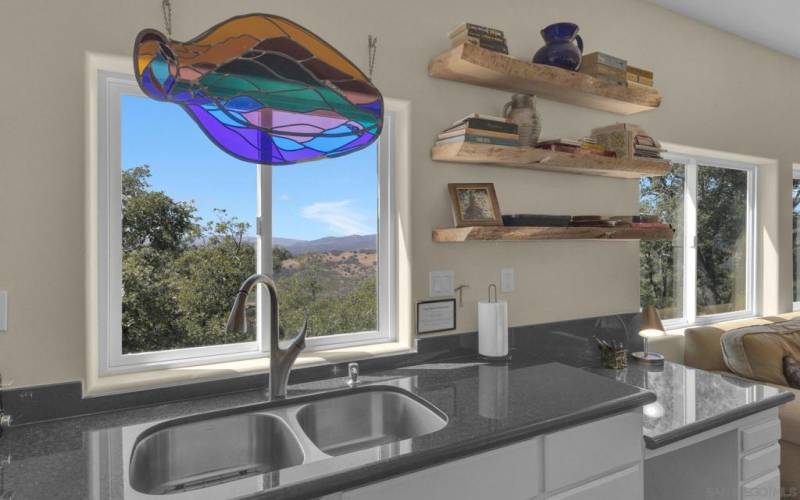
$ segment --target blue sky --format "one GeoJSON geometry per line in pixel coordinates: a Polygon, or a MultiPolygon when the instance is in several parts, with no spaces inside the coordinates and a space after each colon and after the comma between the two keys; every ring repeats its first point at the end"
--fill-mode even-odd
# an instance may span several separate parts
{"type": "MultiPolygon", "coordinates": [[[[123,96],[122,101],[122,167],[126,169],[147,163],[151,168],[150,182],[153,189],[163,191],[175,199],[183,201],[193,200],[198,210],[197,214],[205,220],[212,217],[214,208],[223,208],[241,220],[251,223],[251,235],[256,212],[256,165],[237,160],[216,147],[186,113],[176,105],[158,102],[140,96],[123,96]]],[[[273,167],[273,236],[307,240],[331,236],[375,233],[377,222],[377,145],[343,157],[295,165],[273,167]]]]}

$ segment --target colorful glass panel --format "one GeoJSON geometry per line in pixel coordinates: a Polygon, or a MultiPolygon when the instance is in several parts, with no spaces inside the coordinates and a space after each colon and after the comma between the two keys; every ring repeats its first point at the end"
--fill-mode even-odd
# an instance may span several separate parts
{"type": "Polygon", "coordinates": [[[381,93],[358,68],[332,46],[304,28],[284,18],[262,13],[230,18],[188,42],[177,42],[152,29],[143,30],[136,38],[134,49],[134,69],[139,86],[146,95],[154,99],[178,104],[190,115],[212,141],[229,154],[245,161],[273,165],[289,164],[345,155],[363,148],[375,141],[381,131],[383,119],[383,103],[381,93]]]}

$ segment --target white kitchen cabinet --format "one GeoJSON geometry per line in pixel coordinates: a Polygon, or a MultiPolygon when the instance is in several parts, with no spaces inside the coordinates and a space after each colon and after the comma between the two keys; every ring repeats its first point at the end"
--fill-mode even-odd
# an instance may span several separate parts
{"type": "Polygon", "coordinates": [[[406,500],[410,498],[427,498],[441,500],[545,500],[641,500],[643,496],[642,472],[643,468],[642,425],[641,410],[603,419],[428,468],[344,492],[341,497],[345,500],[406,500]]]}

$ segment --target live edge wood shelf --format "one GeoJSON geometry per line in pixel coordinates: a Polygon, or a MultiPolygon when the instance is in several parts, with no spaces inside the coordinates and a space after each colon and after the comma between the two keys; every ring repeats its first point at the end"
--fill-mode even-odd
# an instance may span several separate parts
{"type": "Polygon", "coordinates": [[[669,161],[652,159],[640,159],[626,160],[595,155],[564,153],[528,147],[501,146],[466,142],[455,142],[435,145],[432,150],[432,159],[436,161],[485,164],[495,166],[559,172],[619,178],[633,178],[663,176],[670,170],[669,161]]]}
{"type": "Polygon", "coordinates": [[[657,227],[640,228],[636,227],[609,228],[603,227],[539,227],[517,226],[481,226],[434,229],[432,235],[434,242],[496,241],[560,240],[596,239],[627,240],[671,240],[675,231],[668,225],[664,224],[657,227]]]}
{"type": "Polygon", "coordinates": [[[641,85],[624,87],[608,83],[583,73],[565,70],[560,68],[528,62],[470,44],[462,44],[434,58],[429,65],[429,74],[434,77],[477,85],[512,92],[529,93],[552,100],[625,115],[651,110],[660,106],[661,97],[657,89],[641,85]]]}

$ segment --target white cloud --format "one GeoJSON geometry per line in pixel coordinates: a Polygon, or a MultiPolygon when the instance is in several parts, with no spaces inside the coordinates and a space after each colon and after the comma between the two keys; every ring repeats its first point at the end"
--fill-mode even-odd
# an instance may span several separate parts
{"type": "Polygon", "coordinates": [[[333,202],[320,202],[312,204],[302,208],[301,215],[305,218],[321,222],[327,224],[330,230],[337,232],[341,235],[364,234],[369,234],[372,232],[370,228],[366,223],[366,218],[364,214],[358,212],[350,207],[352,200],[342,200],[333,202]]]}
{"type": "Polygon", "coordinates": [[[284,193],[278,197],[278,200],[282,202],[287,202],[291,200],[291,198],[288,194],[284,193]]]}

